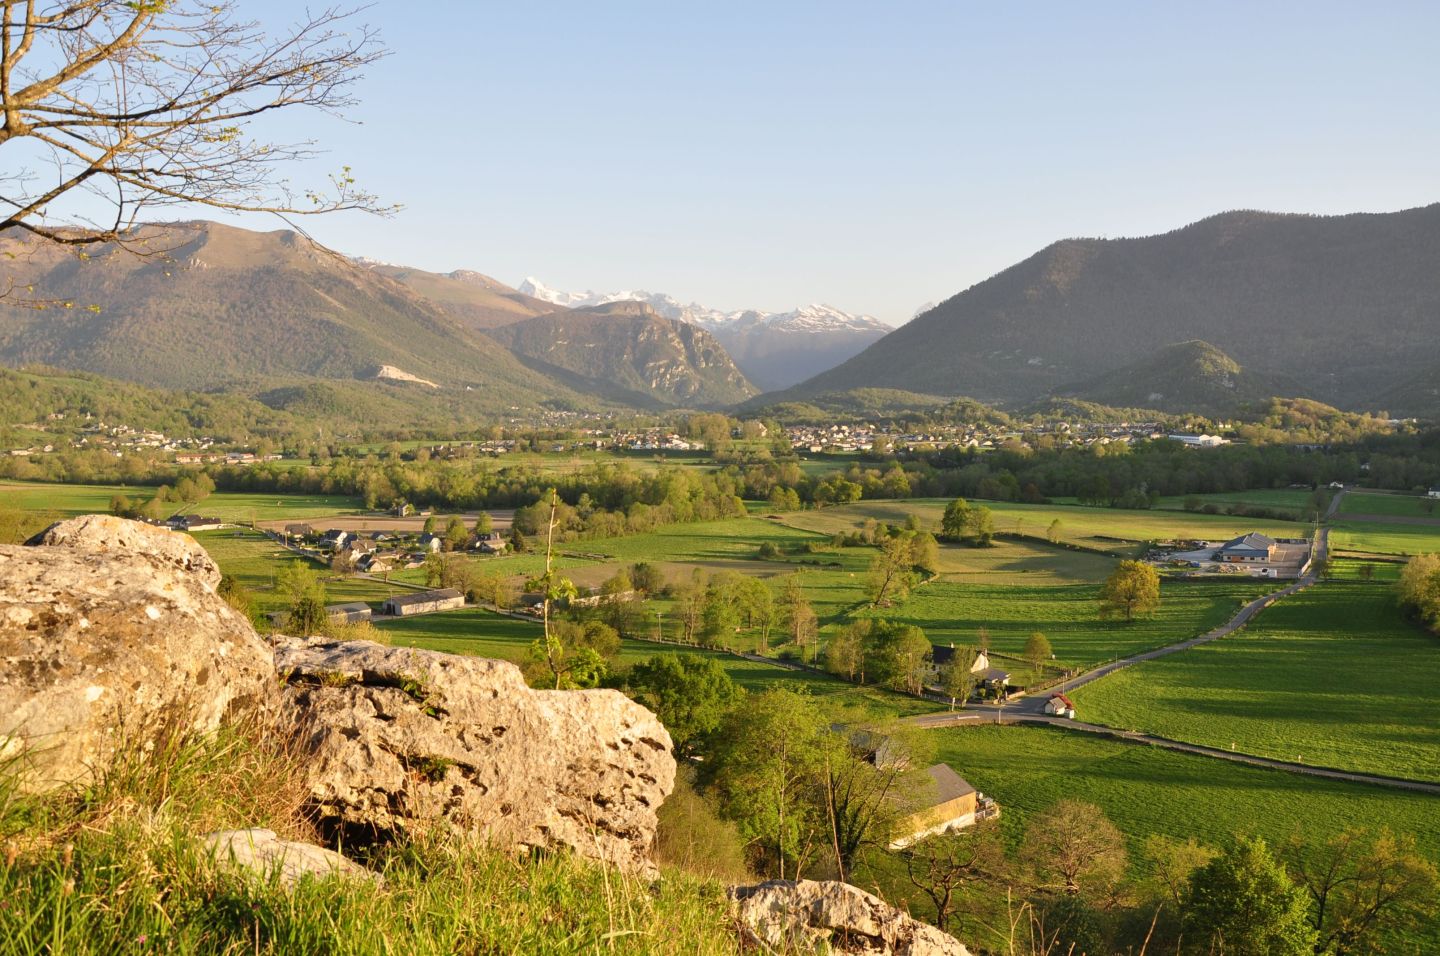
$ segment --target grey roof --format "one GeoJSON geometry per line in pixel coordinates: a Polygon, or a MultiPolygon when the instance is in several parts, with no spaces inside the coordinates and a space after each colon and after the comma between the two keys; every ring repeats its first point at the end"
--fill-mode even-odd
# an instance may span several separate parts
{"type": "Polygon", "coordinates": [[[937,788],[936,804],[944,803],[975,792],[975,788],[962,778],[949,765],[941,763],[928,767],[925,771],[935,783],[937,788]]]}
{"type": "Polygon", "coordinates": [[[386,603],[396,606],[407,606],[445,600],[458,599],[463,599],[463,595],[459,590],[451,588],[430,591],[395,595],[386,599],[386,603]]]}
{"type": "Polygon", "coordinates": [[[369,606],[366,602],[352,602],[327,606],[326,611],[330,613],[346,613],[371,610],[369,606]]]}
{"type": "Polygon", "coordinates": [[[1268,552],[1276,543],[1273,538],[1258,532],[1252,532],[1230,540],[1220,547],[1219,551],[1232,551],[1239,550],[1263,552],[1268,552]]]}

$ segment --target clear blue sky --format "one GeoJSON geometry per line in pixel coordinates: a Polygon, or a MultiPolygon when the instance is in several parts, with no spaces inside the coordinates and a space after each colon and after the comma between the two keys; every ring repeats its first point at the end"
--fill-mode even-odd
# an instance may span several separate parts
{"type": "MultiPolygon", "coordinates": [[[[358,89],[357,127],[309,117],[304,126],[332,150],[326,168],[349,162],[363,184],[407,208],[392,221],[351,214],[307,222],[317,238],[347,252],[438,270],[473,268],[514,284],[529,273],[563,289],[642,287],[723,308],[783,309],[813,300],[903,323],[922,302],[942,300],[1064,236],[1151,235],[1233,207],[1319,213],[1396,210],[1440,201],[1440,3],[1388,3],[849,3],[545,3],[382,0],[365,14],[392,50],[358,89]]],[[[255,0],[245,7],[278,24],[295,8],[288,0],[255,0]]]]}

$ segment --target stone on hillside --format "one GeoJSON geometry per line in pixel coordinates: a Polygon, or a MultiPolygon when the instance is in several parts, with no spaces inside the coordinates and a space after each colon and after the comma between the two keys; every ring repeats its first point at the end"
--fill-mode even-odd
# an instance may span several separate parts
{"type": "Polygon", "coordinates": [[[657,823],[656,812],[673,787],[675,768],[669,735],[652,713],[613,690],[537,691],[526,686],[517,667],[506,662],[362,642],[281,641],[274,660],[310,758],[306,763],[313,806],[323,821],[360,837],[378,837],[438,824],[483,837],[495,845],[520,848],[558,846],[647,875],[656,872],[650,856],[657,823]]]}
{"type": "Polygon", "coordinates": [[[932,926],[916,920],[874,896],[848,884],[834,881],[777,881],[731,888],[730,895],[746,943],[780,952],[824,952],[870,956],[970,956],[965,945],[932,926]]]}
{"type": "MultiPolygon", "coordinates": [[[[16,759],[22,788],[31,793],[89,783],[105,772],[121,747],[148,752],[178,734],[214,731],[225,717],[259,708],[276,696],[271,650],[248,623],[195,574],[183,570],[166,551],[77,548],[72,543],[57,547],[0,546],[0,763],[16,759]]],[[[125,531],[110,541],[148,540],[125,531]]]]}
{"type": "Polygon", "coordinates": [[[382,877],[337,853],[311,844],[281,840],[273,831],[262,829],[247,829],[212,833],[203,837],[201,841],[206,850],[220,863],[229,863],[265,878],[277,871],[282,885],[292,886],[306,875],[318,878],[341,877],[361,879],[380,883],[382,877]]]}
{"type": "Polygon", "coordinates": [[[218,586],[221,575],[218,567],[201,545],[190,535],[153,526],[142,522],[101,514],[92,514],[66,520],[52,525],[26,542],[30,546],[54,546],[95,553],[140,553],[173,565],[193,575],[212,590],[218,586]]]}

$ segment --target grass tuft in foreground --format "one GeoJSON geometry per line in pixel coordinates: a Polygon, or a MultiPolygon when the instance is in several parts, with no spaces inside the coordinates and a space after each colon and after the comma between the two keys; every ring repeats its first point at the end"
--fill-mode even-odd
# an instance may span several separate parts
{"type": "Polygon", "coordinates": [[[300,810],[303,796],[293,756],[246,733],[227,731],[212,741],[179,743],[153,758],[126,761],[104,781],[85,792],[45,799],[19,795],[9,774],[0,782],[0,951],[7,954],[226,953],[325,954],[584,953],[730,953],[737,949],[720,884],[673,871],[653,885],[560,852],[516,857],[467,840],[434,835],[354,857],[384,875],[383,887],[356,880],[307,878],[288,890],[275,877],[247,876],[217,864],[198,847],[196,838],[217,828],[266,827],[292,839],[315,839],[300,810]]]}

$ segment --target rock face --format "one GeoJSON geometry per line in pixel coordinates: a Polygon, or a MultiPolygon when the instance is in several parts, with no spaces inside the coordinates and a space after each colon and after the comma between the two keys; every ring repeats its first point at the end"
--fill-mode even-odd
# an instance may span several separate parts
{"type": "Polygon", "coordinates": [[[202,845],[218,862],[227,863],[253,872],[264,879],[277,870],[281,884],[292,886],[305,876],[318,878],[345,877],[381,882],[380,876],[337,853],[311,844],[281,840],[273,831],[263,829],[248,829],[211,833],[202,838],[202,845]]]}
{"type": "Polygon", "coordinates": [[[369,643],[286,640],[277,647],[274,665],[287,684],[286,698],[312,756],[308,764],[312,801],[322,820],[360,836],[381,835],[439,824],[478,835],[499,846],[529,847],[566,846],[583,855],[648,875],[655,872],[650,857],[658,808],[673,786],[675,768],[669,735],[652,713],[615,691],[536,691],[527,687],[512,663],[369,643]]]}
{"type": "Polygon", "coordinates": [[[780,952],[825,952],[871,956],[970,956],[968,948],[947,934],[915,919],[852,885],[832,881],[769,881],[758,885],[732,888],[730,894],[745,942],[780,952]]]}
{"type": "Polygon", "coordinates": [[[212,590],[218,586],[221,574],[217,566],[202,546],[189,535],[158,528],[144,523],[112,516],[95,514],[83,516],[56,523],[25,543],[32,546],[64,547],[89,553],[140,553],[194,575],[199,581],[212,590]]]}
{"type": "Polygon", "coordinates": [[[56,526],[46,533],[58,546],[40,547],[0,546],[0,759],[20,757],[21,786],[32,793],[91,782],[107,768],[120,747],[152,750],[172,735],[215,730],[226,717],[264,706],[276,693],[270,650],[243,617],[217,596],[209,583],[214,564],[190,554],[183,536],[133,523],[83,519],[56,526]]]}

